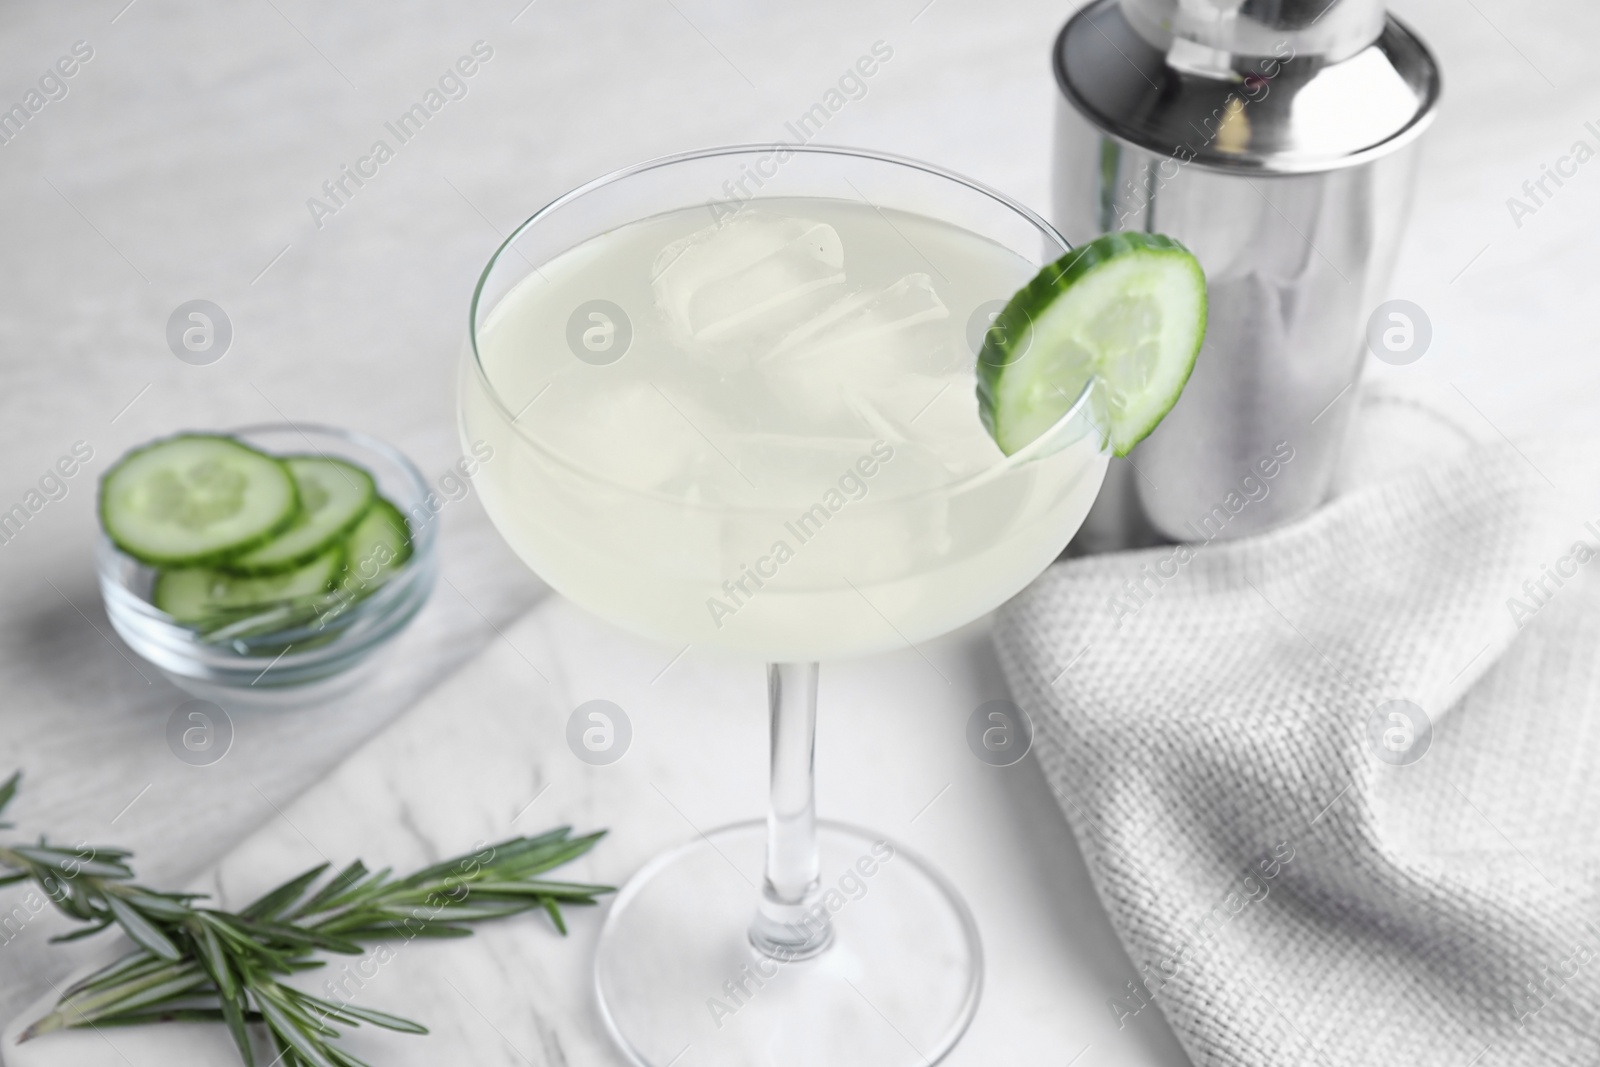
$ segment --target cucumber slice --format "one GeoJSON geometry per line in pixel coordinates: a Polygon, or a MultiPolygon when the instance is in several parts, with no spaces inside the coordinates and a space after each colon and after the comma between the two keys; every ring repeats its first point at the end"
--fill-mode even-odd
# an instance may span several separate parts
{"type": "Polygon", "coordinates": [[[125,455],[101,478],[99,508],[101,524],[114,544],[125,553],[149,565],[200,565],[261,545],[291,523],[300,508],[294,479],[285,465],[229,436],[184,434],[150,443],[125,455]]]}
{"type": "Polygon", "coordinates": [[[345,539],[344,546],[348,569],[340,584],[343,589],[362,595],[382,585],[412,554],[411,538],[406,520],[396,507],[386,499],[379,498],[345,539]]]}
{"type": "Polygon", "coordinates": [[[1098,382],[1097,417],[1115,455],[1123,456],[1152,431],[1177,400],[1190,375],[1205,334],[1207,311],[1205,277],[1196,259],[1180,243],[1162,235],[1132,232],[1103,235],[1048,266],[1013,296],[988,333],[978,359],[978,394],[981,419],[1004,453],[1014,454],[1045,432],[1067,412],[1091,380],[1098,382]]]}
{"type": "Polygon", "coordinates": [[[246,577],[207,567],[187,567],[162,571],[155,580],[151,600],[154,605],[181,623],[193,624],[224,615],[234,615],[287,601],[318,596],[329,591],[345,564],[344,547],[338,546],[295,569],[267,577],[246,577]]]}
{"type": "Polygon", "coordinates": [[[375,484],[368,472],[346,461],[315,456],[281,457],[294,479],[301,503],[300,513],[290,526],[261,546],[227,559],[223,565],[228,571],[242,575],[269,575],[291,570],[321,554],[349,532],[369,509],[376,496],[375,484]]]}

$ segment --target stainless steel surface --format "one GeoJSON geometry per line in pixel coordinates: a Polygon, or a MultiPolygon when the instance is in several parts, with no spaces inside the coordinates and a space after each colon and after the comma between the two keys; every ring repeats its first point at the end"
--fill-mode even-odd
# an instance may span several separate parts
{"type": "MultiPolygon", "coordinates": [[[[1345,59],[1376,41],[1385,25],[1385,8],[1382,0],[1124,0],[1124,12],[1146,38],[1166,51],[1174,37],[1211,50],[1244,55],[1272,55],[1285,42],[1298,54],[1317,54],[1330,63],[1345,59]]],[[[1193,49],[1180,48],[1180,52],[1194,53],[1193,49]]]]}
{"type": "MultiPolygon", "coordinates": [[[[1391,16],[1371,40],[1344,59],[1313,49],[1323,43],[1313,30],[1270,30],[1237,17],[1226,22],[1243,38],[1232,51],[1203,44],[1144,21],[1168,0],[1100,0],[1074,16],[1058,38],[1054,58],[1057,81],[1065,97],[1102,130],[1116,138],[1172,158],[1175,166],[1203,165],[1251,173],[1311,173],[1368,162],[1419,136],[1431,119],[1440,88],[1437,66],[1421,41],[1391,16]]],[[[1224,23],[1211,24],[1208,40],[1221,40],[1224,23]]],[[[1349,40],[1331,42],[1349,48],[1349,40]]]]}
{"type": "Polygon", "coordinates": [[[1056,44],[1056,70],[1063,97],[1057,104],[1053,221],[1074,244],[1117,229],[1162,232],[1185,242],[1206,269],[1210,310],[1207,339],[1184,395],[1156,431],[1114,470],[1073,551],[1097,551],[1177,540],[1206,541],[1260,532],[1305,514],[1326,498],[1352,405],[1341,403],[1363,366],[1365,317],[1382,301],[1408,209],[1416,160],[1415,139],[1431,120],[1439,93],[1438,69],[1420,41],[1393,19],[1345,59],[1304,51],[1308,44],[1348,49],[1371,13],[1365,1],[1326,4],[1322,15],[1300,3],[1217,5],[1206,0],[1101,0],[1070,20],[1056,44]],[[1146,20],[1165,26],[1164,48],[1146,20]],[[1268,51],[1222,51],[1215,44],[1268,51]]]}

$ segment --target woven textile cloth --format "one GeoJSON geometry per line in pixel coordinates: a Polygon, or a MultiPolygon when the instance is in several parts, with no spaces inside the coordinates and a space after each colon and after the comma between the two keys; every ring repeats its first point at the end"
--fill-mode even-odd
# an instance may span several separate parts
{"type": "Polygon", "coordinates": [[[995,638],[1016,700],[1035,721],[1035,752],[1074,830],[1132,963],[1126,987],[1107,991],[1107,1010],[1128,1028],[1163,1013],[1196,1064],[1473,1067],[1600,1063],[1600,451],[1530,449],[1479,446],[1453,462],[1347,495],[1302,523],[1257,538],[1094,557],[1057,564],[1002,612],[995,638]]]}

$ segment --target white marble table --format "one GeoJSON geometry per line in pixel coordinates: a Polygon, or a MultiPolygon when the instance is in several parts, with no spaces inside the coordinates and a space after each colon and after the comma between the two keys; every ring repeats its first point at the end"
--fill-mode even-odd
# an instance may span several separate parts
{"type": "MultiPolygon", "coordinates": [[[[455,457],[450,368],[473,276],[502,233],[544,200],[593,175],[639,158],[708,143],[772,138],[877,39],[895,50],[868,93],[832,119],[825,138],[927,157],[977,176],[1037,206],[1048,202],[1049,42],[1070,6],[1031,1],[997,8],[961,0],[758,6],[726,0],[538,0],[404,9],[372,3],[333,8],[289,0],[222,6],[152,0],[107,0],[88,5],[12,5],[0,11],[0,99],[9,106],[80,39],[94,55],[0,152],[0,382],[0,510],[18,501],[76,440],[91,443],[97,459],[0,551],[0,673],[5,699],[0,765],[29,772],[16,821],[64,840],[116,840],[135,848],[143,875],[168,884],[192,877],[286,804],[539,599],[540,587],[512,560],[469,497],[444,514],[444,582],[385,673],[362,694],[326,710],[249,718],[219,770],[182,766],[165,747],[164,723],[182,696],[108,637],[91,578],[92,479],[122,448],[180,425],[217,426],[290,417],[355,425],[398,443],[436,478],[455,457]],[[478,39],[495,50],[470,87],[320,229],[305,202],[478,39]],[[179,363],[162,336],[171,310],[196,296],[219,302],[236,329],[228,356],[205,368],[179,363]]],[[[1592,238],[1600,223],[1600,163],[1590,163],[1518,227],[1505,202],[1600,119],[1600,82],[1591,74],[1600,10],[1574,1],[1410,0],[1398,6],[1442,56],[1447,103],[1424,151],[1420,193],[1391,293],[1421,303],[1435,324],[1434,350],[1413,366],[1371,368],[1386,388],[1420,397],[1483,435],[1574,432],[1591,425],[1600,393],[1592,238]]],[[[12,1016],[91,950],[46,947],[61,925],[42,918],[0,946],[0,1015],[12,1016]]]]}
{"type": "MultiPolygon", "coordinates": [[[[614,630],[552,597],[400,720],[272,819],[197,886],[238,907],[293,873],[328,860],[337,868],[357,856],[404,871],[472,850],[481,843],[563,824],[612,830],[594,851],[556,876],[618,884],[655,854],[728,822],[761,816],[765,799],[765,685],[761,666],[642,642],[614,630]],[[590,699],[610,699],[629,715],[634,736],[622,759],[603,767],[580,761],[566,745],[570,710],[590,699]]],[[[982,625],[911,650],[825,669],[819,696],[818,789],[822,816],[868,827],[925,856],[955,884],[974,911],[986,954],[984,999],[968,1036],[947,1062],[957,1065],[1066,1062],[1089,1049],[1098,1067],[1175,1065],[1187,1062],[1162,1020],[1152,1012],[1121,1029],[1105,1004],[1134,973],[1107,922],[1049,787],[1031,758],[1002,769],[980,761],[968,748],[965,729],[972,709],[1007,692],[982,625]]],[[[601,1029],[590,978],[600,910],[569,911],[572,936],[563,942],[540,915],[485,926],[471,941],[402,944],[391,961],[335,959],[333,970],[350,961],[370,977],[346,989],[354,1004],[423,1020],[433,1032],[425,1038],[361,1031],[349,1047],[365,1060],[386,1065],[623,1063],[601,1029]]],[[[229,1038],[222,1027],[189,1026],[56,1034],[16,1047],[13,1036],[54,998],[51,994],[9,1026],[0,1050],[7,1067],[197,1067],[228,1062],[229,1038]]],[[[708,1062],[719,1033],[706,1017],[696,1027],[681,1067],[708,1062]]],[[[856,976],[868,989],[893,975],[856,976]]]]}

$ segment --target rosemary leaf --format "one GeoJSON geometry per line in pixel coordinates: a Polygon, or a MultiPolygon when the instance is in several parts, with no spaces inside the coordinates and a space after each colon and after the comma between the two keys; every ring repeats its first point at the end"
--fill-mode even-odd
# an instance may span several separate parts
{"type": "MultiPolygon", "coordinates": [[[[428,1032],[421,1024],[375,1009],[324,999],[283,983],[280,978],[324,966],[320,953],[360,954],[371,942],[471,936],[470,924],[543,910],[559,934],[568,932],[562,905],[592,905],[612,887],[541,879],[537,876],[587,853],[604,833],[575,836],[562,826],[532,838],[512,838],[430,866],[397,881],[388,867],[374,872],[357,860],[328,879],[326,863],[291,878],[237,913],[197,905],[203,895],[157,891],[134,884],[129,851],[113,848],[61,848],[48,843],[0,845],[0,886],[29,881],[38,884],[61,913],[85,925],[53,941],[78,940],[116,925],[137,947],[119,959],[70,985],[51,1012],[31,1024],[18,1039],[23,1041],[68,1028],[142,1025],[175,1020],[220,1022],[227,1026],[245,1067],[256,1067],[248,1027],[264,1026],[281,1067],[370,1067],[338,1044],[340,1026],[372,1025],[414,1035],[428,1032]]],[[[16,797],[21,772],[0,783],[0,813],[16,797]]]]}

